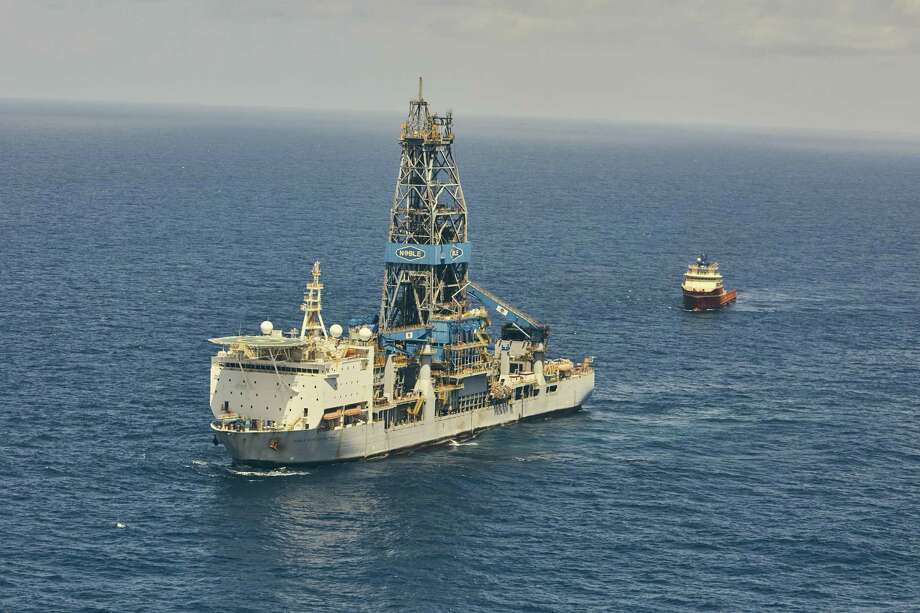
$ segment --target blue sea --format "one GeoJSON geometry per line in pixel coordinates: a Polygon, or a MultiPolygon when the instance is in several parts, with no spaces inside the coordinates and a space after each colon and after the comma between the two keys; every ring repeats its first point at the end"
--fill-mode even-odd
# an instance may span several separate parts
{"type": "Polygon", "coordinates": [[[396,178],[402,109],[377,115],[0,102],[0,481],[0,612],[23,611],[833,611],[920,610],[920,141],[857,135],[467,117],[457,108],[455,148],[470,212],[474,280],[552,325],[551,355],[596,357],[597,389],[580,414],[486,431],[470,442],[372,462],[268,470],[234,466],[208,432],[209,337],[255,331],[264,318],[292,328],[312,261],[323,261],[326,322],[376,314],[389,209],[396,178]],[[682,311],[679,280],[686,265],[702,251],[719,262],[739,301],[720,313],[682,311]]]}

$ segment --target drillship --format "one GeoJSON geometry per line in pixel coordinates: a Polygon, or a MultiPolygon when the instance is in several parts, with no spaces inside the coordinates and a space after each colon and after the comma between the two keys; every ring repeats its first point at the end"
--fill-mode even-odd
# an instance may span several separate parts
{"type": "Polygon", "coordinates": [[[682,285],[684,309],[698,311],[719,309],[736,300],[737,290],[733,289],[726,292],[724,288],[722,275],[719,271],[719,265],[715,262],[708,262],[705,254],[698,257],[696,261],[688,266],[688,270],[684,273],[682,285]]]}
{"type": "Polygon", "coordinates": [[[549,327],[468,279],[471,258],[467,208],[452,150],[454,138],[452,113],[440,116],[430,112],[419,80],[419,97],[410,101],[407,121],[401,126],[401,161],[392,205],[381,302],[377,318],[326,327],[323,319],[321,269],[317,261],[305,290],[301,328],[283,334],[268,321],[262,322],[260,334],[209,339],[221,349],[212,357],[210,376],[211,427],[217,444],[223,444],[237,463],[279,465],[322,463],[375,457],[472,436],[485,429],[530,418],[579,409],[594,389],[595,375],[590,356],[576,362],[566,359],[546,359],[549,327]],[[502,324],[497,338],[490,335],[491,315],[502,324]]]}

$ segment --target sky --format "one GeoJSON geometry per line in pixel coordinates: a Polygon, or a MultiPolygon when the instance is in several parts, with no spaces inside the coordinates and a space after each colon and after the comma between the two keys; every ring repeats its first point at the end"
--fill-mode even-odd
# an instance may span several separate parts
{"type": "Polygon", "coordinates": [[[310,110],[403,111],[423,74],[426,95],[435,109],[452,108],[457,115],[576,118],[664,123],[831,129],[920,136],[920,0],[738,0],[734,1],[474,0],[299,0],[0,0],[0,98],[301,108],[310,110]]]}

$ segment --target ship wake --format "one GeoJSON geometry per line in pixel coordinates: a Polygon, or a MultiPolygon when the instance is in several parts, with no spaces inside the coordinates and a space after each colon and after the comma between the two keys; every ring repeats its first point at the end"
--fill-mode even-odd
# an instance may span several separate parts
{"type": "Polygon", "coordinates": [[[479,442],[469,440],[465,441],[461,441],[453,439],[449,440],[449,444],[451,447],[470,446],[477,446],[479,442]]]}
{"type": "Polygon", "coordinates": [[[227,472],[236,476],[262,478],[279,477],[305,476],[311,474],[306,471],[287,470],[284,466],[279,468],[261,471],[259,470],[240,470],[232,468],[227,468],[227,472]]]}

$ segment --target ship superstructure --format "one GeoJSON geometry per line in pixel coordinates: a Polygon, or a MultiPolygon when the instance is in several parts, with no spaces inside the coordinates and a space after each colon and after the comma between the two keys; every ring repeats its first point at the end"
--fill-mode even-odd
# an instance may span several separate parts
{"type": "Polygon", "coordinates": [[[722,275],[719,271],[719,263],[708,261],[707,256],[703,254],[690,264],[683,276],[682,287],[684,308],[691,310],[711,310],[721,308],[734,301],[737,296],[737,291],[733,289],[729,291],[725,290],[722,275]]]}
{"type": "Polygon", "coordinates": [[[320,266],[316,263],[304,296],[302,327],[283,334],[264,321],[259,335],[210,339],[223,348],[212,358],[211,387],[212,431],[237,462],[277,464],[312,463],[371,457],[468,436],[489,427],[551,413],[578,409],[594,389],[594,370],[588,357],[576,363],[566,359],[546,360],[549,327],[469,280],[468,212],[452,148],[454,137],[452,116],[431,114],[419,80],[418,97],[410,101],[408,117],[400,132],[401,160],[391,211],[381,303],[375,320],[343,327],[335,323],[327,330],[322,317],[320,266]],[[502,320],[501,333],[496,339],[490,333],[490,311],[502,320]]]}

